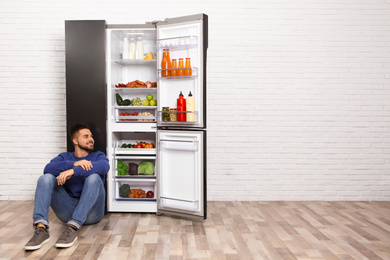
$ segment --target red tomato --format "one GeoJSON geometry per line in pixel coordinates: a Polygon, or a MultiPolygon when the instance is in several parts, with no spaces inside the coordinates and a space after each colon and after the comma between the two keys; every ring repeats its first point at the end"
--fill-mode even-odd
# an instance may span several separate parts
{"type": "Polygon", "coordinates": [[[137,144],[133,147],[136,148],[142,148],[144,147],[140,144],[137,144]]]}

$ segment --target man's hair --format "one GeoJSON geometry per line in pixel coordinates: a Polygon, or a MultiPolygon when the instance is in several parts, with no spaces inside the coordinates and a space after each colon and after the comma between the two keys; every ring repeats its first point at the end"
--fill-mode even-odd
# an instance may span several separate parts
{"type": "Polygon", "coordinates": [[[70,127],[69,131],[69,135],[72,141],[74,136],[79,130],[83,129],[87,129],[90,130],[90,127],[88,125],[84,124],[77,124],[70,127]]]}

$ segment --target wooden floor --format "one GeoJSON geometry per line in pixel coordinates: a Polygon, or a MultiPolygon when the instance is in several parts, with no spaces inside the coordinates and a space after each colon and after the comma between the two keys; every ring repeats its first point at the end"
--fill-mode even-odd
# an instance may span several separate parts
{"type": "Polygon", "coordinates": [[[26,253],[23,248],[33,233],[31,221],[33,206],[33,201],[0,201],[0,259],[148,259],[309,259],[390,259],[390,202],[208,202],[208,219],[203,222],[197,222],[166,216],[157,216],[153,214],[108,213],[99,224],[83,227],[79,232],[79,238],[73,247],[60,250],[53,247],[64,227],[50,210],[50,229],[51,241],[38,250],[26,253]]]}

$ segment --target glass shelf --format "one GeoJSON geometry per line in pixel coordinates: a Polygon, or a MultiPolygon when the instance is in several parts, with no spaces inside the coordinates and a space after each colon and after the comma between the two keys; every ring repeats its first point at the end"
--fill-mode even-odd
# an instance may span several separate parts
{"type": "Polygon", "coordinates": [[[158,39],[157,42],[158,49],[167,49],[171,50],[180,49],[184,49],[196,47],[198,46],[198,37],[196,36],[186,36],[182,37],[176,37],[172,38],[158,39]]]}
{"type": "MultiPolygon", "coordinates": [[[[182,79],[197,78],[198,76],[198,68],[196,67],[191,67],[192,71],[192,75],[190,76],[180,76],[170,77],[172,76],[167,77],[163,77],[162,74],[163,71],[167,71],[178,70],[178,68],[172,69],[158,69],[158,79],[182,79]]],[[[181,69],[186,69],[187,67],[183,68],[181,69]]]]}
{"type": "Polygon", "coordinates": [[[114,60],[112,61],[122,65],[149,65],[156,64],[157,60],[155,59],[122,59],[118,60],[114,60]]]}

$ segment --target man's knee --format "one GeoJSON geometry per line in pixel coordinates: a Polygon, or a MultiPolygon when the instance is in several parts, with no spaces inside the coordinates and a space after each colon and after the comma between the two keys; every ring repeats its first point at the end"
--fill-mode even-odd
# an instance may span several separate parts
{"type": "Polygon", "coordinates": [[[56,177],[54,175],[50,174],[45,174],[40,176],[37,182],[38,185],[48,186],[52,186],[56,181],[56,177]]]}
{"type": "Polygon", "coordinates": [[[84,186],[86,184],[90,184],[95,185],[100,184],[102,182],[101,178],[98,174],[94,173],[94,174],[89,175],[85,180],[84,186]]]}

